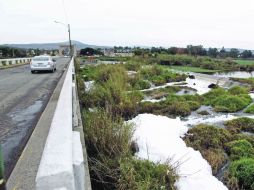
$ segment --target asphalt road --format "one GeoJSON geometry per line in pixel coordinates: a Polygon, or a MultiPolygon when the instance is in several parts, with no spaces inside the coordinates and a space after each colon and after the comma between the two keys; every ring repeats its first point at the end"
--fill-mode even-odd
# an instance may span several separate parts
{"type": "Polygon", "coordinates": [[[0,70],[0,142],[2,145],[5,163],[5,174],[8,178],[21,154],[34,128],[50,97],[65,69],[69,60],[68,58],[59,58],[56,63],[57,69],[55,73],[43,72],[31,74],[29,67],[29,65],[25,65],[8,69],[0,70]]]}

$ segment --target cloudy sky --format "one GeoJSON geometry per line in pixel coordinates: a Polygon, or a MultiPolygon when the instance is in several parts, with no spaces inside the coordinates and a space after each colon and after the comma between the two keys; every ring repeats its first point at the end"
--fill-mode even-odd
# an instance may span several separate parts
{"type": "Polygon", "coordinates": [[[60,24],[54,23],[54,19],[71,25],[72,39],[80,41],[84,43],[96,45],[127,45],[132,46],[136,45],[147,46],[179,46],[183,47],[189,44],[197,45],[201,44],[207,47],[220,47],[224,46],[229,48],[233,47],[249,49],[254,49],[254,0],[63,0],[0,0],[0,44],[9,43],[53,42],[66,41],[68,37],[66,27],[60,24]]]}

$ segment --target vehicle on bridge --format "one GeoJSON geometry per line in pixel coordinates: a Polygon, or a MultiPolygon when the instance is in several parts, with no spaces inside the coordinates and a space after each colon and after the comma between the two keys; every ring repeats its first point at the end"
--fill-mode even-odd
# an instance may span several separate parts
{"type": "Polygon", "coordinates": [[[31,61],[30,65],[31,73],[35,73],[35,71],[51,71],[52,73],[56,70],[56,66],[55,61],[51,56],[45,55],[41,55],[43,56],[35,56],[31,61]]]}

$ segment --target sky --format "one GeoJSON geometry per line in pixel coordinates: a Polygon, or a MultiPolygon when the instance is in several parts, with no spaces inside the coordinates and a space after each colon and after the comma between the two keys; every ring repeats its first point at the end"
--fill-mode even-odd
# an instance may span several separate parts
{"type": "Polygon", "coordinates": [[[77,40],[87,44],[98,45],[119,46],[158,46],[169,47],[173,46],[184,47],[189,44],[196,45],[202,45],[205,47],[222,47],[233,48],[254,49],[254,0],[0,0],[0,44],[15,43],[43,43],[68,41],[67,27],[63,25],[54,23],[55,20],[71,25],[71,36],[73,40],[77,40]]]}

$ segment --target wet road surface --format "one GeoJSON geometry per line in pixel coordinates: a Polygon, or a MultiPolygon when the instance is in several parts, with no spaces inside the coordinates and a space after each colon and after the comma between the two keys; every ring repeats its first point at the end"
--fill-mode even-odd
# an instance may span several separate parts
{"type": "Polygon", "coordinates": [[[35,126],[50,97],[65,69],[69,60],[68,58],[59,58],[56,63],[57,69],[55,73],[43,72],[31,74],[29,65],[25,65],[8,69],[0,70],[0,142],[2,145],[5,163],[5,174],[7,178],[13,169],[35,126]]]}

